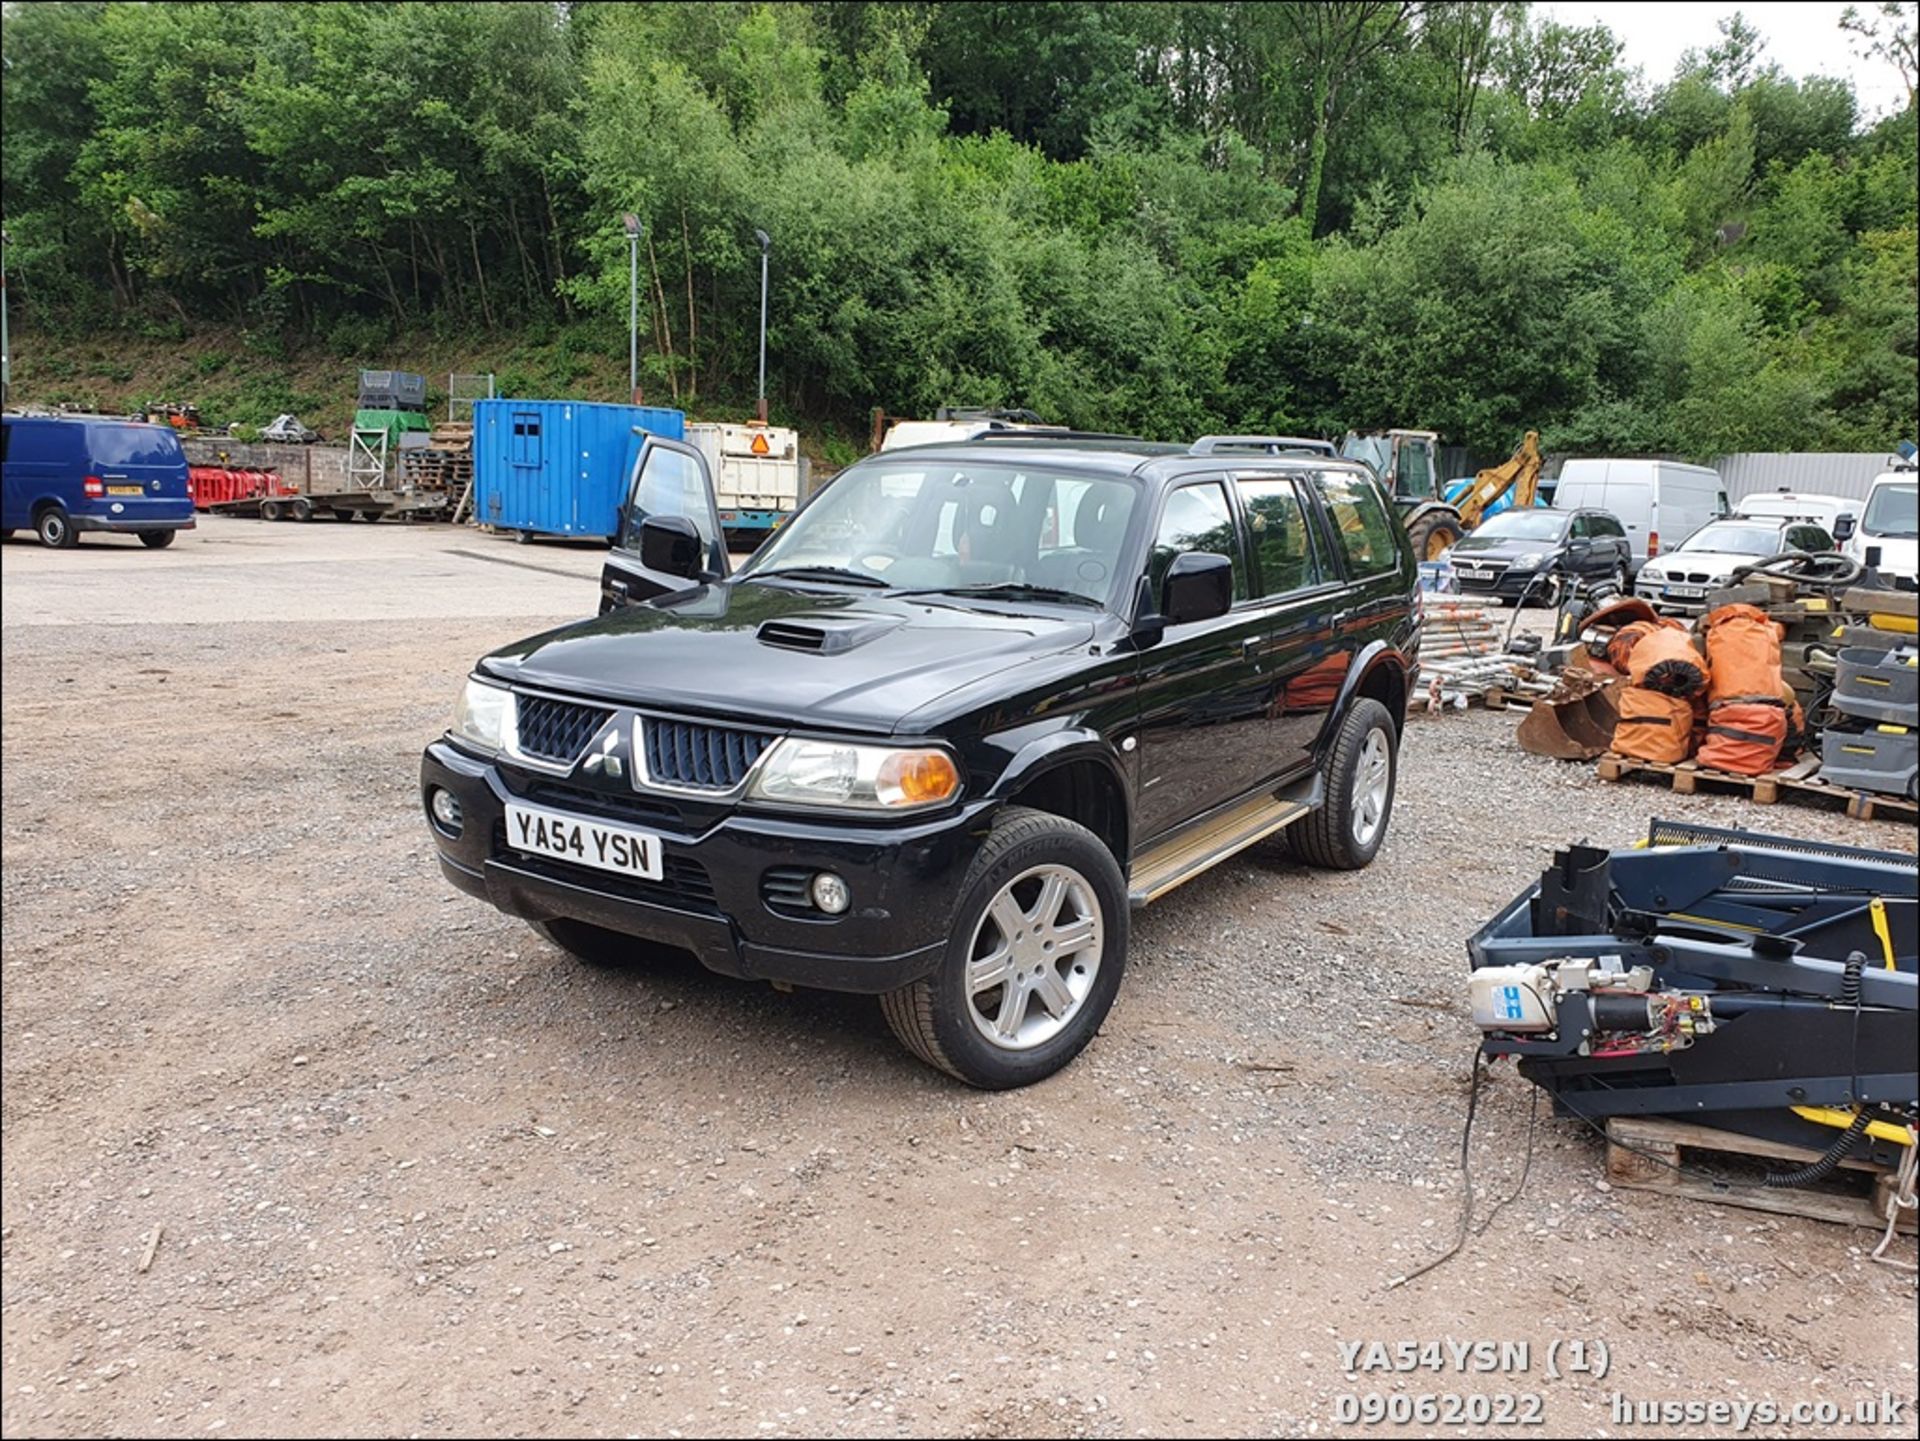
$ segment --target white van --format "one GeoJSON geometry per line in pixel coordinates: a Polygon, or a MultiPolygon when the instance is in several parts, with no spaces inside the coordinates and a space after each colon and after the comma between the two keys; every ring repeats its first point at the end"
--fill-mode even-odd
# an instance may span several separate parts
{"type": "Polygon", "coordinates": [[[1635,560],[1644,560],[1676,545],[1704,524],[1731,513],[1726,491],[1718,473],[1710,468],[1661,459],[1570,459],[1563,465],[1554,494],[1555,509],[1594,509],[1609,512],[1619,520],[1626,531],[1635,560]]]}
{"type": "Polygon", "coordinates": [[[1857,526],[1845,540],[1844,549],[1847,554],[1878,571],[1883,579],[1905,588],[1920,585],[1920,470],[1905,465],[1882,473],[1873,480],[1857,526]]]}
{"type": "Polygon", "coordinates": [[[1735,515],[1741,518],[1790,520],[1813,524],[1835,537],[1847,528],[1841,524],[1841,516],[1852,516],[1857,521],[1862,509],[1862,501],[1833,495],[1794,492],[1784,489],[1772,492],[1757,492],[1743,497],[1735,503],[1735,515]]]}

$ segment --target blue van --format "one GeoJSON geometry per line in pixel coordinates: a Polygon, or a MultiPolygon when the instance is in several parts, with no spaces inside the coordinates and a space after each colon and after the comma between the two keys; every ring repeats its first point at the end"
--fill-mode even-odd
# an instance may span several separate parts
{"type": "Polygon", "coordinates": [[[50,417],[7,415],[0,418],[0,539],[10,538],[15,530],[32,528],[44,545],[60,549],[74,546],[82,532],[98,531],[136,534],[144,545],[155,549],[170,545],[177,531],[195,527],[195,513],[188,480],[188,464],[177,435],[169,427],[107,417],[50,417]]]}

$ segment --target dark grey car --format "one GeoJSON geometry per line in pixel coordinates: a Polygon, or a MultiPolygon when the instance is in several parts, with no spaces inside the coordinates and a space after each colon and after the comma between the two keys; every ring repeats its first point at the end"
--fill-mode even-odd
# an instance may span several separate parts
{"type": "Polygon", "coordinates": [[[1613,579],[1626,594],[1632,575],[1631,545],[1619,520],[1602,510],[1513,509],[1491,517],[1453,547],[1450,555],[1459,589],[1466,594],[1490,595],[1506,604],[1523,598],[1556,605],[1571,579],[1613,579]]]}

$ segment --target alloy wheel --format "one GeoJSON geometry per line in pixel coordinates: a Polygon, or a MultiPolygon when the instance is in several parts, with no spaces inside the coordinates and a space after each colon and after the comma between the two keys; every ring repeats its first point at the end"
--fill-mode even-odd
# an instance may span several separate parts
{"type": "Polygon", "coordinates": [[[1071,866],[1047,863],[1030,869],[1009,881],[985,909],[970,945],[966,979],[968,1010],[978,1032],[997,1048],[1024,1051],[1043,1044],[1064,1031],[1081,1009],[1093,987],[1102,960],[1104,924],[1099,900],[1090,882],[1071,866]]]}

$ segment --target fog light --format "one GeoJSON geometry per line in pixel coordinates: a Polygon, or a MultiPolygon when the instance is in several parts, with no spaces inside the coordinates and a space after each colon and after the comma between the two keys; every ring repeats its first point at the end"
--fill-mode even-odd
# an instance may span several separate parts
{"type": "Polygon", "coordinates": [[[822,911],[834,915],[844,913],[850,905],[850,890],[842,878],[832,872],[823,872],[815,875],[811,883],[811,893],[814,904],[822,911]]]}
{"type": "Polygon", "coordinates": [[[430,811],[437,826],[449,836],[457,838],[461,832],[463,825],[462,809],[458,800],[451,792],[443,788],[436,787],[431,790],[429,798],[430,811]]]}

